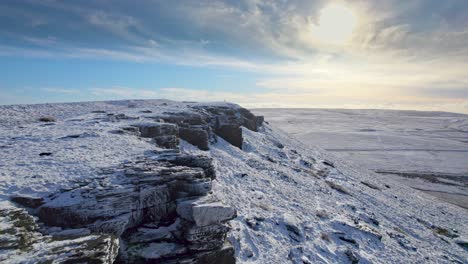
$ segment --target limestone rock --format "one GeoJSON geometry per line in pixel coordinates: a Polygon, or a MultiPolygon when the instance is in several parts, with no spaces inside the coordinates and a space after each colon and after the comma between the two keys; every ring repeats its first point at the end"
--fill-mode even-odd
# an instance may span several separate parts
{"type": "Polygon", "coordinates": [[[211,157],[182,154],[174,150],[164,150],[157,157],[149,158],[143,157],[132,162],[126,162],[108,173],[122,175],[113,181],[97,180],[83,184],[78,188],[61,192],[51,196],[36,209],[40,220],[48,226],[61,227],[62,231],[54,231],[51,235],[56,237],[73,236],[80,234],[101,233],[120,238],[122,249],[119,255],[119,260],[126,263],[173,261],[177,263],[201,263],[196,259],[233,259],[233,248],[223,248],[229,228],[225,223],[236,216],[236,210],[223,204],[210,195],[212,178],[216,177],[211,157]]]}
{"type": "Polygon", "coordinates": [[[113,263],[117,256],[119,247],[119,241],[115,236],[104,234],[100,234],[76,233],[62,234],[59,239],[55,237],[45,236],[38,232],[39,228],[34,218],[23,209],[13,208],[0,209],[0,234],[2,234],[0,241],[0,262],[17,263],[24,263],[24,260],[34,260],[35,263],[48,263],[59,259],[61,263],[113,263]]]}
{"type": "Polygon", "coordinates": [[[34,197],[22,196],[14,196],[10,199],[14,202],[26,207],[33,208],[37,208],[43,204],[44,202],[43,198],[37,197],[39,198],[34,197]]]}
{"type": "Polygon", "coordinates": [[[179,131],[180,138],[186,141],[202,150],[209,150],[209,136],[208,132],[204,129],[200,127],[186,127],[188,128],[181,127],[179,131]]]}
{"type": "Polygon", "coordinates": [[[152,123],[142,123],[134,124],[133,126],[138,128],[141,134],[141,137],[149,138],[153,138],[161,136],[176,135],[178,135],[178,129],[177,125],[169,123],[165,123],[156,122],[152,123]]]}
{"type": "Polygon", "coordinates": [[[215,138],[214,134],[222,138],[231,144],[239,148],[242,148],[243,139],[241,126],[245,127],[253,131],[258,131],[258,128],[263,125],[264,118],[256,116],[246,109],[234,105],[228,106],[204,105],[196,105],[191,107],[198,113],[190,112],[171,113],[167,112],[163,115],[150,117],[155,120],[161,120],[167,123],[176,124],[179,128],[179,137],[198,147],[202,150],[208,150],[210,141],[215,138]]]}
{"type": "Polygon", "coordinates": [[[195,222],[196,226],[201,227],[210,225],[217,224],[230,220],[236,217],[236,213],[235,209],[216,201],[210,201],[201,199],[203,200],[189,200],[181,201],[177,206],[177,210],[178,214],[186,220],[195,222]]]}
{"type": "Polygon", "coordinates": [[[215,133],[221,137],[232,145],[242,149],[243,141],[242,134],[242,130],[239,126],[233,125],[225,125],[218,127],[215,129],[215,133]]]}

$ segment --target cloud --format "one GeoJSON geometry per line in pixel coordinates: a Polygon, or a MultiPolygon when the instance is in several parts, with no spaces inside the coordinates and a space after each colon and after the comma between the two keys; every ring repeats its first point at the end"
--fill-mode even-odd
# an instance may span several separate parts
{"type": "Polygon", "coordinates": [[[38,1],[18,0],[0,2],[0,56],[119,60],[137,63],[164,63],[195,67],[221,68],[227,71],[242,71],[256,74],[256,92],[245,94],[212,90],[178,88],[138,89],[120,87],[92,89],[94,95],[103,97],[126,98],[166,97],[199,100],[234,100],[246,104],[311,106],[325,102],[329,105],[372,105],[383,105],[386,101],[396,105],[418,104],[459,105],[460,98],[466,98],[464,91],[468,86],[468,22],[468,2],[453,0],[376,1],[364,0],[352,1],[340,0],[357,15],[356,27],[350,41],[341,45],[322,43],[312,36],[313,25],[318,25],[321,9],[332,1],[324,0],[271,0],[267,1],[249,0],[183,0],[179,1],[141,0],[136,5],[133,1],[115,0],[110,6],[107,1],[38,1]]]}
{"type": "Polygon", "coordinates": [[[57,88],[56,88],[42,88],[42,90],[50,93],[65,94],[79,94],[80,92],[80,90],[76,89],[57,88]]]}
{"type": "Polygon", "coordinates": [[[113,87],[115,88],[96,88],[90,89],[91,94],[92,94],[99,97],[103,97],[111,99],[119,98],[138,99],[147,99],[158,98],[158,92],[153,90],[139,89],[123,88],[117,87],[113,87]]]}

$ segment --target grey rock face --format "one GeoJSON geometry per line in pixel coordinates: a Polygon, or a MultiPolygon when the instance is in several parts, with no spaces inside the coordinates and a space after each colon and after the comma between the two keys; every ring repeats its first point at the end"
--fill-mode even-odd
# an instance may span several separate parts
{"type": "Polygon", "coordinates": [[[189,263],[199,263],[197,258],[230,259],[234,258],[223,254],[234,254],[226,244],[226,234],[229,230],[225,223],[236,216],[236,212],[233,208],[226,206],[208,194],[211,190],[211,182],[215,175],[211,159],[204,156],[195,156],[166,151],[162,155],[150,158],[146,157],[124,164],[112,171],[121,176],[111,183],[104,178],[86,184],[76,189],[56,194],[36,209],[40,220],[47,225],[64,228],[62,235],[73,234],[78,230],[88,230],[87,235],[102,233],[121,239],[122,247],[119,256],[120,261],[130,263],[138,263],[185,260],[189,263]]]}
{"type": "Polygon", "coordinates": [[[40,233],[36,220],[23,209],[13,208],[0,210],[0,235],[1,233],[0,246],[2,253],[0,256],[0,262],[11,263],[20,263],[21,259],[27,259],[34,260],[35,263],[52,263],[52,261],[60,261],[60,263],[113,263],[117,256],[119,248],[119,241],[115,236],[104,234],[91,234],[78,230],[78,232],[63,232],[51,235],[44,235],[40,233]]]}
{"type": "MultiPolygon", "coordinates": [[[[61,258],[66,250],[71,250],[64,260],[74,262],[111,263],[115,260],[126,263],[235,263],[234,249],[226,239],[226,235],[230,228],[226,223],[237,216],[235,209],[225,205],[212,196],[212,180],[217,177],[211,158],[181,153],[178,149],[179,137],[203,150],[209,150],[209,144],[215,142],[219,136],[236,147],[242,148],[243,141],[241,125],[256,132],[263,123],[263,118],[255,116],[247,110],[236,106],[202,106],[196,105],[191,107],[193,111],[181,113],[165,113],[159,116],[145,117],[158,121],[132,124],[109,132],[117,134],[138,136],[151,139],[154,143],[167,150],[158,150],[145,156],[113,168],[106,169],[104,174],[91,181],[81,183],[75,188],[62,191],[43,198],[14,196],[11,201],[29,208],[47,228],[44,235],[39,232],[35,219],[22,209],[21,220],[12,223],[27,223],[24,227],[10,231],[12,236],[0,241],[0,250],[8,249],[14,252],[20,251],[25,254],[44,256],[45,260],[61,258]],[[29,246],[38,241],[46,246],[35,248],[29,246]],[[64,243],[51,243],[55,239],[58,239],[64,243]]],[[[141,119],[140,117],[132,118],[122,115],[107,115],[113,121],[141,119]]],[[[0,217],[9,217],[14,214],[1,211],[0,217]]]]}
{"type": "Polygon", "coordinates": [[[177,125],[168,123],[153,122],[155,123],[144,123],[134,124],[133,126],[139,128],[140,136],[146,138],[153,138],[154,142],[158,145],[164,148],[173,149],[177,148],[179,141],[178,143],[179,130],[177,125]]]}
{"type": "Polygon", "coordinates": [[[234,125],[224,125],[220,126],[215,129],[215,133],[231,144],[241,149],[243,144],[242,130],[240,126],[234,125]]]}
{"type": "Polygon", "coordinates": [[[209,150],[209,133],[202,127],[181,127],[179,131],[179,135],[181,139],[185,140],[191,144],[196,146],[200,149],[203,150],[209,150]]]}
{"type": "Polygon", "coordinates": [[[141,133],[141,137],[150,138],[154,138],[159,136],[176,135],[178,134],[178,128],[176,125],[168,123],[163,123],[156,122],[152,123],[144,123],[134,124],[133,126],[137,127],[141,133]]]}
{"type": "Polygon", "coordinates": [[[217,135],[236,147],[241,148],[243,143],[242,132],[241,125],[253,131],[258,131],[259,127],[262,126],[264,119],[256,116],[246,109],[235,106],[225,106],[204,105],[192,107],[196,113],[191,112],[183,113],[165,113],[165,115],[151,117],[155,120],[163,120],[164,122],[176,124],[179,128],[179,137],[198,147],[202,150],[208,150],[210,142],[215,138],[214,135],[217,135]]]}
{"type": "Polygon", "coordinates": [[[42,198],[29,197],[25,196],[14,196],[10,199],[14,202],[26,207],[33,208],[37,208],[42,205],[43,205],[44,202],[42,198]]]}
{"type": "Polygon", "coordinates": [[[186,220],[195,222],[196,225],[200,227],[207,226],[220,223],[232,219],[236,217],[236,212],[233,208],[226,206],[219,202],[209,198],[207,199],[199,199],[182,201],[178,203],[177,207],[177,211],[180,216],[186,220]]]}

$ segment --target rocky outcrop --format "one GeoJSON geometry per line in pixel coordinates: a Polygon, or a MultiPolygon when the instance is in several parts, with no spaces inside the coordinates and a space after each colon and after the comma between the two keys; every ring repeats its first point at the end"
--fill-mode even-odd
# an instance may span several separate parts
{"type": "Polygon", "coordinates": [[[218,106],[210,105],[208,106],[203,106],[195,107],[202,115],[206,117],[206,121],[210,126],[214,133],[233,145],[242,149],[243,139],[241,126],[245,127],[253,131],[258,131],[258,129],[263,123],[263,117],[257,117],[246,109],[240,107],[218,106]]]}
{"type": "MultiPolygon", "coordinates": [[[[61,252],[70,247],[72,252],[66,257],[71,261],[111,263],[116,259],[122,263],[235,263],[234,249],[226,239],[226,235],[230,228],[227,223],[237,215],[234,208],[225,205],[212,194],[212,182],[216,177],[212,159],[206,156],[179,153],[179,137],[203,150],[209,150],[210,143],[216,142],[218,136],[237,147],[242,148],[242,126],[255,131],[262,125],[263,119],[253,115],[249,111],[233,105],[212,106],[194,105],[189,112],[159,114],[138,123],[128,122],[119,129],[109,131],[109,133],[150,138],[158,147],[155,151],[137,159],[106,170],[92,181],[79,182],[76,188],[63,190],[44,198],[18,196],[12,197],[12,201],[30,210],[46,228],[40,232],[36,230],[36,220],[25,211],[21,211],[31,222],[25,232],[11,235],[21,238],[26,237],[35,237],[47,246],[41,247],[48,252],[37,252],[31,249],[26,250],[27,254],[41,254],[45,256],[59,257],[55,252],[61,252]],[[54,238],[64,242],[60,244],[53,244],[54,238]],[[75,248],[85,252],[80,254],[74,252],[75,248]]],[[[121,122],[118,120],[133,120],[142,118],[122,118],[126,115],[118,115],[119,119],[111,120],[103,119],[103,122],[121,122]]],[[[17,250],[26,242],[18,242],[12,249],[17,250]]]]}
{"type": "Polygon", "coordinates": [[[243,140],[242,135],[242,126],[253,131],[258,131],[259,127],[262,126],[264,120],[262,116],[256,116],[246,109],[233,105],[229,106],[223,105],[196,105],[192,107],[195,112],[172,113],[168,112],[163,115],[152,116],[154,120],[175,124],[179,127],[179,134],[180,138],[198,147],[202,150],[208,150],[210,142],[216,141],[215,135],[220,137],[235,146],[242,149],[243,140]]]}
{"type": "Polygon", "coordinates": [[[209,131],[207,127],[199,126],[192,126],[190,127],[181,127],[179,131],[180,138],[181,138],[186,141],[202,150],[209,150],[209,131]]]}
{"type": "Polygon", "coordinates": [[[39,230],[36,220],[23,209],[15,208],[6,208],[0,210],[0,235],[1,233],[0,246],[2,253],[0,256],[0,262],[11,263],[25,263],[21,260],[28,259],[35,263],[51,263],[56,260],[62,263],[113,263],[117,256],[119,247],[119,240],[114,236],[107,234],[90,234],[78,229],[78,232],[57,232],[50,235],[43,235],[39,230]]]}
{"type": "Polygon", "coordinates": [[[152,138],[157,145],[164,148],[171,149],[176,149],[179,143],[178,138],[179,134],[179,130],[177,125],[169,123],[164,123],[156,122],[154,123],[144,123],[134,124],[133,126],[139,129],[140,136],[146,138],[152,138]]]}
{"type": "MultiPolygon", "coordinates": [[[[182,154],[175,150],[156,152],[151,156],[141,158],[112,169],[112,175],[105,175],[91,182],[82,183],[80,187],[55,194],[45,200],[25,197],[16,197],[12,200],[35,209],[38,218],[49,227],[60,228],[65,235],[76,233],[72,230],[79,230],[78,234],[85,234],[85,241],[93,239],[101,241],[120,238],[121,248],[118,259],[126,263],[146,263],[150,262],[185,263],[235,263],[234,251],[225,238],[229,228],[225,223],[236,216],[236,210],[225,205],[211,195],[211,182],[216,176],[211,159],[205,156],[197,156],[182,154]]],[[[153,133],[144,130],[142,133],[153,133]]]]}

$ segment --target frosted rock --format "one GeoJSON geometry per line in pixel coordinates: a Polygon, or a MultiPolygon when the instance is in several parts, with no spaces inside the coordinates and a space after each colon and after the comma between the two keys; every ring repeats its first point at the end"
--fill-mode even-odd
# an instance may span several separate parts
{"type": "Polygon", "coordinates": [[[146,247],[140,250],[138,254],[141,258],[145,260],[145,261],[156,260],[160,259],[164,257],[173,257],[180,254],[183,254],[188,250],[180,244],[161,242],[163,243],[152,243],[150,244],[146,247]]]}
{"type": "Polygon", "coordinates": [[[195,200],[186,200],[188,201],[183,201],[178,204],[177,209],[178,214],[186,220],[195,222],[196,225],[200,227],[215,224],[221,223],[227,221],[236,217],[236,212],[234,208],[225,205],[220,202],[207,202],[195,200]]]}
{"type": "Polygon", "coordinates": [[[291,232],[291,236],[296,239],[302,237],[303,235],[300,222],[295,216],[286,213],[286,214],[283,215],[283,217],[282,221],[284,225],[289,232],[291,232]]]}
{"type": "Polygon", "coordinates": [[[149,138],[153,138],[161,136],[173,135],[177,135],[178,133],[178,129],[177,125],[168,123],[153,122],[155,123],[143,123],[133,124],[133,126],[138,128],[141,134],[141,137],[149,138]]]}
{"type": "Polygon", "coordinates": [[[84,230],[77,230],[61,231],[60,240],[53,239],[51,236],[45,236],[38,232],[39,228],[34,217],[30,216],[25,210],[16,208],[12,209],[0,209],[0,234],[2,234],[0,241],[1,254],[0,255],[0,262],[4,263],[24,263],[24,260],[34,260],[35,263],[47,263],[55,260],[59,260],[63,263],[113,263],[117,256],[119,248],[119,240],[114,236],[103,234],[90,234],[84,230]]]}
{"type": "Polygon", "coordinates": [[[199,149],[204,150],[209,150],[209,136],[208,132],[204,129],[200,127],[190,127],[186,128],[182,127],[179,130],[180,138],[187,141],[188,142],[193,145],[197,146],[199,149]]]}

